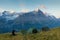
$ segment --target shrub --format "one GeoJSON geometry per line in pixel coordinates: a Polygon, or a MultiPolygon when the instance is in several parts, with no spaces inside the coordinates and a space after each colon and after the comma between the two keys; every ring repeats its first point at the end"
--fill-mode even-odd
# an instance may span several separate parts
{"type": "Polygon", "coordinates": [[[51,29],[48,27],[42,27],[42,31],[49,31],[51,29]]]}
{"type": "Polygon", "coordinates": [[[33,34],[38,33],[38,30],[37,29],[33,29],[32,32],[33,34]]]}
{"type": "Polygon", "coordinates": [[[15,36],[16,34],[15,35],[15,30],[12,30],[12,35],[15,36]]]}

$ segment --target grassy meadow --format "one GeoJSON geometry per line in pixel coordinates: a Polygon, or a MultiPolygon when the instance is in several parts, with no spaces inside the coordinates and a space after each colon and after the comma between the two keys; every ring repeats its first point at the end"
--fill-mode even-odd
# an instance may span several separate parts
{"type": "Polygon", "coordinates": [[[20,32],[16,33],[16,36],[12,36],[11,33],[0,34],[0,40],[60,40],[60,28],[53,28],[55,29],[51,29],[50,31],[42,31],[35,34],[30,34],[28,33],[24,35],[20,32]]]}

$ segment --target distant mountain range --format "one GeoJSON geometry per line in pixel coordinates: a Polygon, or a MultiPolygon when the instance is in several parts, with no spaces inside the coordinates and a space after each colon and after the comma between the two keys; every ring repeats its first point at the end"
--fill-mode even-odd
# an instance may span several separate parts
{"type": "Polygon", "coordinates": [[[2,33],[11,32],[14,28],[14,30],[19,31],[25,29],[23,30],[28,30],[30,28],[34,28],[41,29],[43,27],[47,26],[51,28],[58,27],[60,26],[60,19],[57,19],[56,17],[49,15],[45,14],[40,10],[36,11],[33,11],[25,13],[19,13],[13,12],[15,13],[9,13],[11,12],[7,11],[2,12],[2,16],[0,16],[0,33],[2,33]]]}

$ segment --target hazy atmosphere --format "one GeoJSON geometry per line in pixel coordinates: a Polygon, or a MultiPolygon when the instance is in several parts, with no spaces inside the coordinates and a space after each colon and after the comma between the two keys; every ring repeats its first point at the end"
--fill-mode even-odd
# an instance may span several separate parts
{"type": "Polygon", "coordinates": [[[52,15],[55,15],[58,19],[60,16],[59,17],[60,14],[60,10],[59,12],[60,8],[59,9],[60,5],[58,4],[60,4],[60,0],[0,0],[0,12],[4,11],[5,10],[13,12],[15,11],[16,12],[26,12],[36,10],[38,8],[44,12],[44,13],[48,13],[52,15]]]}
{"type": "Polygon", "coordinates": [[[0,0],[0,40],[60,40],[60,0],[0,0]]]}

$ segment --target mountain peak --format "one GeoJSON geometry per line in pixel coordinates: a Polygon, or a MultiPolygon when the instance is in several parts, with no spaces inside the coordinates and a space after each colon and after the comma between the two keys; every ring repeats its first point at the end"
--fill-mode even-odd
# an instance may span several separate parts
{"type": "Polygon", "coordinates": [[[38,8],[33,11],[39,14],[44,14],[43,11],[42,11],[38,8]]]}
{"type": "Polygon", "coordinates": [[[6,11],[2,12],[3,15],[5,15],[9,13],[9,11],[6,11]]]}
{"type": "Polygon", "coordinates": [[[36,12],[41,11],[39,8],[36,8],[34,11],[36,12]]]}

